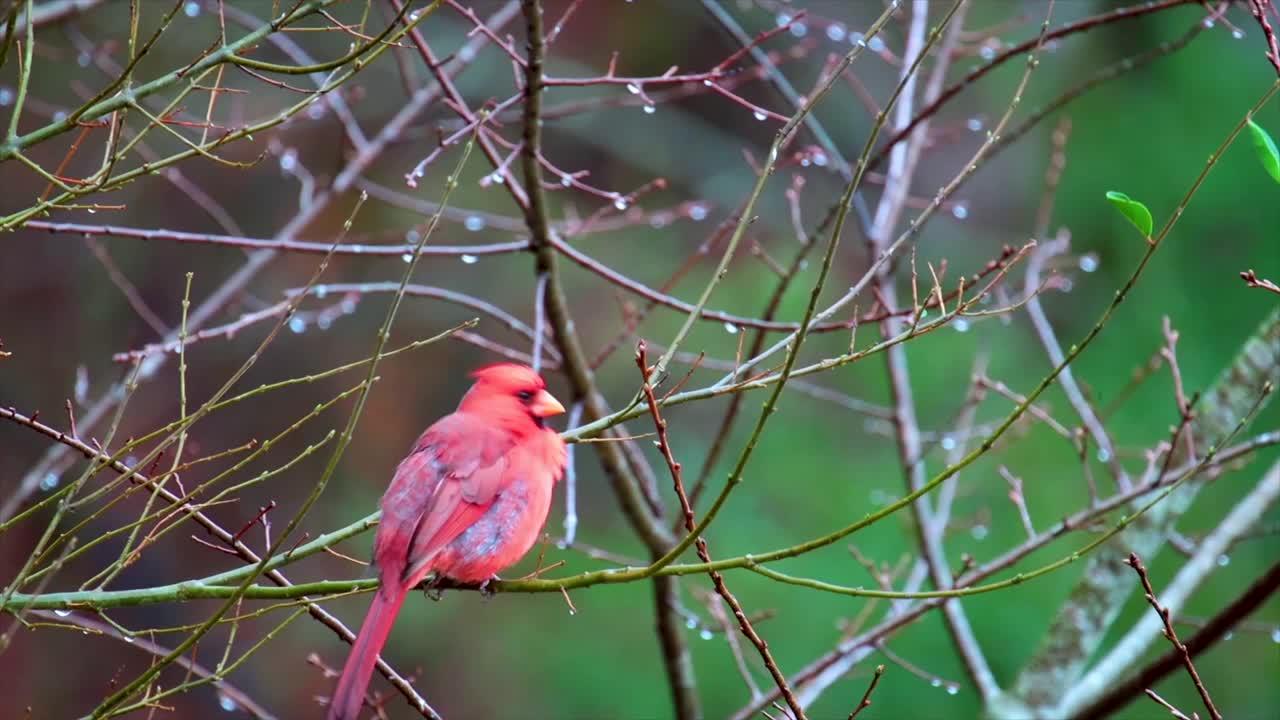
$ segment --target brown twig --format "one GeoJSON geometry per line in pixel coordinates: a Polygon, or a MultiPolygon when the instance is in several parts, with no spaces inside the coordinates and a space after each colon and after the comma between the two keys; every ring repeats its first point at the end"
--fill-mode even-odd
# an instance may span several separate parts
{"type": "Polygon", "coordinates": [[[1248,287],[1261,289],[1280,294],[1280,287],[1273,282],[1267,279],[1260,279],[1256,274],[1254,270],[1250,269],[1240,273],[1240,275],[1248,287]]]}
{"type": "Polygon", "coordinates": [[[1168,610],[1159,604],[1143,563],[1137,554],[1131,552],[1126,561],[1136,572],[1142,583],[1147,601],[1155,610],[1164,624],[1164,634],[1180,655],[1183,664],[1205,706],[1213,720],[1222,720],[1222,716],[1214,704],[1193,663],[1191,652],[1178,638],[1168,610]]]}
{"type": "MultiPolygon", "coordinates": [[[[659,403],[651,383],[652,370],[648,364],[645,344],[643,340],[638,343],[635,359],[642,376],[642,390],[658,434],[658,447],[666,462],[672,478],[675,492],[680,502],[686,530],[693,533],[696,526],[695,515],[684,487],[682,476],[682,465],[675,457],[669,442],[666,419],[662,418],[659,403]]],[[[744,611],[741,604],[728,588],[719,572],[713,570],[708,573],[713,582],[716,591],[730,607],[742,633],[756,648],[795,720],[804,720],[807,716],[769,650],[768,644],[757,632],[744,611]]],[[[695,540],[696,553],[704,562],[710,563],[711,559],[705,538],[699,537],[695,540]]]]}
{"type": "Polygon", "coordinates": [[[1180,427],[1183,431],[1171,439],[1171,454],[1180,437],[1185,439],[1185,451],[1190,459],[1194,459],[1196,455],[1194,435],[1189,429],[1194,417],[1192,408],[1197,398],[1187,396],[1176,352],[1179,333],[1172,327],[1170,319],[1167,315],[1162,318],[1162,333],[1165,343],[1160,352],[1169,366],[1173,382],[1175,401],[1180,417],[1180,427]]]}
{"type": "Polygon", "coordinates": [[[1248,5],[1251,13],[1262,29],[1267,46],[1266,57],[1280,75],[1280,48],[1277,44],[1277,39],[1267,16],[1267,10],[1271,8],[1272,0],[1249,0],[1248,5]]]}
{"type": "Polygon", "coordinates": [[[949,694],[955,694],[959,688],[958,683],[947,680],[918,666],[890,650],[885,639],[881,638],[873,643],[877,650],[889,660],[907,672],[927,682],[934,687],[946,687],[949,694]]]}
{"type": "Polygon", "coordinates": [[[1155,702],[1163,707],[1177,720],[1196,720],[1198,716],[1189,717],[1164,699],[1154,691],[1149,688],[1144,689],[1145,694],[1155,702]]]}
{"type": "Polygon", "coordinates": [[[849,715],[847,720],[854,720],[861,712],[872,704],[871,697],[885,671],[885,666],[881,664],[876,667],[871,681],[861,700],[858,705],[849,715]]]}

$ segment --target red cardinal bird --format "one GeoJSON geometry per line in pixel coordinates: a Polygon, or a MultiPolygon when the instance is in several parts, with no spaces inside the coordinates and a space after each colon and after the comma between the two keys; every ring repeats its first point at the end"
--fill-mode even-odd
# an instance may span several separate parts
{"type": "Polygon", "coordinates": [[[457,410],[429,426],[397,469],[393,481],[381,500],[382,514],[374,546],[374,559],[381,581],[329,705],[328,720],[355,720],[361,711],[373,668],[408,592],[433,572],[460,582],[484,582],[522,558],[539,537],[549,511],[554,483],[562,476],[566,461],[565,445],[556,432],[546,427],[545,418],[565,412],[563,407],[545,388],[545,381],[531,368],[513,364],[496,364],[471,373],[477,381],[462,399],[457,410]]]}

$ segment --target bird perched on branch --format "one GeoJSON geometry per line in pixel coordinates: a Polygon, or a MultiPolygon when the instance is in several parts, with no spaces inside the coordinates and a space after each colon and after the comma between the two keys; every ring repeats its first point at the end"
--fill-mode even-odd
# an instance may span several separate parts
{"type": "Polygon", "coordinates": [[[357,720],[374,667],[408,592],[433,573],[460,582],[489,582],[497,573],[519,561],[538,539],[548,514],[555,482],[562,477],[566,461],[565,445],[557,433],[546,426],[546,418],[565,412],[563,407],[545,388],[545,381],[531,368],[514,364],[496,364],[472,372],[476,382],[463,397],[457,410],[429,426],[400,465],[380,504],[382,512],[373,550],[380,581],[329,705],[328,720],[357,720]]]}

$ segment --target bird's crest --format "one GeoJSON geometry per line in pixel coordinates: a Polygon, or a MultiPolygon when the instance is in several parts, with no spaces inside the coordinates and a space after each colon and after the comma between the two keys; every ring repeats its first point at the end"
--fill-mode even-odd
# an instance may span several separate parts
{"type": "Polygon", "coordinates": [[[497,388],[508,389],[525,388],[535,390],[545,389],[546,384],[542,377],[530,367],[513,363],[496,363],[481,367],[471,372],[470,376],[482,383],[492,385],[497,388]]]}

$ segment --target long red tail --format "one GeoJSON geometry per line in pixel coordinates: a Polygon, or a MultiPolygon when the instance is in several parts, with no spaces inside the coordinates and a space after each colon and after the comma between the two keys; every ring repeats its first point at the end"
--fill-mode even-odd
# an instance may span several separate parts
{"type": "Polygon", "coordinates": [[[388,637],[400,609],[407,595],[407,588],[393,587],[384,582],[381,588],[375,593],[363,624],[353,645],[329,705],[328,720],[357,720],[363,707],[366,691],[380,652],[388,637]]]}

